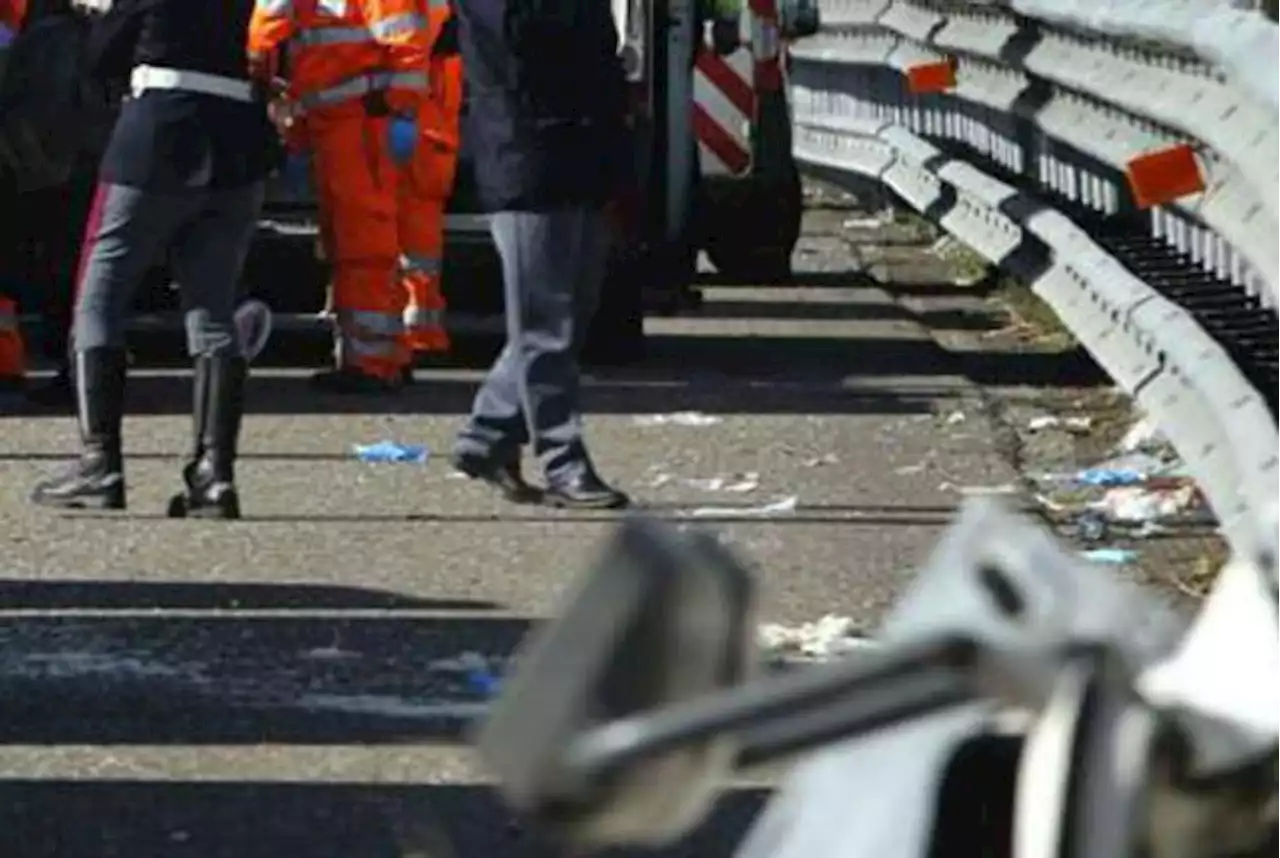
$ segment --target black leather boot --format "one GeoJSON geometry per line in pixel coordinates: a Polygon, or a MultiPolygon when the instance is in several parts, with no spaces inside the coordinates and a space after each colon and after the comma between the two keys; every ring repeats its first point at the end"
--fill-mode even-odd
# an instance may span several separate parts
{"type": "Polygon", "coordinates": [[[201,357],[196,358],[193,383],[193,450],[182,475],[187,490],[171,498],[168,515],[175,518],[194,517],[231,520],[240,518],[239,498],[234,483],[234,467],[243,412],[247,362],[241,357],[201,357]]]}
{"type": "Polygon", "coordinates": [[[126,494],[122,460],[121,429],[127,361],[126,351],[113,348],[94,348],[75,354],[75,388],[83,449],[80,459],[63,473],[40,482],[33,491],[31,499],[37,505],[67,509],[125,509],[126,494]]]}

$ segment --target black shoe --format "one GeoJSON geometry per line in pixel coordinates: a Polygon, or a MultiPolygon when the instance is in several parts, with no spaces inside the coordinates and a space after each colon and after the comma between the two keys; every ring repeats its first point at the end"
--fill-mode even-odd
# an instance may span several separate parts
{"type": "Polygon", "coordinates": [[[238,494],[234,482],[234,469],[243,412],[247,362],[241,357],[202,357],[197,357],[193,381],[193,450],[183,473],[185,492],[175,495],[170,501],[168,515],[174,518],[192,517],[231,520],[241,518],[238,494]]]}
{"type": "Polygon", "coordinates": [[[501,461],[473,453],[455,453],[452,460],[453,465],[456,470],[471,479],[479,480],[488,484],[499,491],[507,501],[518,504],[538,504],[542,499],[542,491],[526,482],[522,475],[519,460],[501,461]]]}
{"type": "Polygon", "coordinates": [[[414,367],[411,365],[407,365],[402,368],[400,376],[400,384],[404,387],[412,386],[415,382],[414,367]]]}
{"type": "Polygon", "coordinates": [[[74,386],[69,368],[62,368],[54,377],[44,384],[28,388],[26,392],[26,397],[28,401],[36,405],[47,407],[57,407],[74,406],[75,401],[74,386]]]}
{"type": "Polygon", "coordinates": [[[571,478],[549,482],[545,495],[545,502],[552,507],[572,509],[620,509],[630,505],[630,498],[624,493],[606,484],[593,470],[585,469],[571,478]]]}
{"type": "Polygon", "coordinates": [[[322,392],[332,394],[366,396],[384,395],[398,393],[402,386],[401,378],[385,379],[376,377],[345,366],[345,368],[320,372],[312,376],[312,385],[322,392]]]}
{"type": "Polygon", "coordinates": [[[38,483],[31,494],[32,503],[42,506],[66,509],[125,509],[126,494],[121,446],[121,428],[127,357],[122,349],[96,348],[77,353],[76,391],[79,401],[79,420],[84,450],[79,460],[63,473],[38,483]]]}

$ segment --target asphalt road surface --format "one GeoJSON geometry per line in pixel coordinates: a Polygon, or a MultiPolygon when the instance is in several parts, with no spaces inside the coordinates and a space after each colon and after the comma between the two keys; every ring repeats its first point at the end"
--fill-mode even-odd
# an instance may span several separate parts
{"type": "MultiPolygon", "coordinates": [[[[240,477],[246,519],[235,524],[165,520],[189,429],[187,380],[177,373],[141,373],[131,387],[127,439],[131,507],[127,515],[55,515],[26,505],[28,487],[75,448],[74,423],[68,417],[7,412],[0,433],[0,854],[13,858],[125,856],[357,858],[440,856],[439,828],[466,858],[556,855],[554,848],[510,822],[457,742],[465,715],[485,698],[458,663],[464,653],[499,658],[512,650],[532,618],[547,616],[614,526],[617,516],[509,508],[474,484],[451,477],[445,457],[480,373],[473,369],[435,370],[387,409],[311,395],[302,370],[266,370],[253,378],[240,477]],[[352,457],[351,445],[382,440],[424,444],[437,453],[425,464],[365,464],[352,457]]],[[[843,212],[815,211],[798,254],[795,286],[712,285],[698,316],[653,320],[654,354],[643,366],[591,376],[587,387],[589,439],[601,472],[632,492],[648,516],[713,528],[757,568],[763,589],[762,620],[796,623],[830,613],[851,615],[870,627],[945,527],[962,486],[1002,485],[1016,476],[984,414],[979,376],[1025,369],[1017,356],[960,359],[937,344],[936,330],[977,324],[963,312],[927,310],[946,267],[915,248],[888,286],[868,278],[840,234],[843,212]]],[[[760,799],[758,791],[732,790],[708,824],[670,855],[726,857],[760,799]]]]}

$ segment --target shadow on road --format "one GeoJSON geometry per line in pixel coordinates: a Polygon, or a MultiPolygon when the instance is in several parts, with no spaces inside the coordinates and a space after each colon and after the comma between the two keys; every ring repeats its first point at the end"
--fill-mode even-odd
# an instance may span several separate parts
{"type": "Polygon", "coordinates": [[[11,611],[0,623],[0,699],[6,701],[0,723],[0,744],[86,745],[367,744],[459,740],[488,700],[507,660],[532,625],[530,619],[501,615],[469,614],[344,616],[342,612],[288,612],[257,616],[240,612],[177,614],[153,610],[140,600],[140,607],[91,613],[31,614],[11,611]]]}
{"type": "MultiPolygon", "coordinates": [[[[489,788],[481,786],[374,787],[144,782],[11,782],[0,782],[0,851],[8,858],[337,858],[564,858],[565,853],[518,825],[489,788]]],[[[763,802],[762,790],[735,790],[724,795],[706,821],[681,842],[665,850],[608,852],[608,858],[728,858],[763,802]]]]}
{"type": "MultiPolygon", "coordinates": [[[[834,525],[849,527],[947,525],[954,515],[954,507],[869,504],[798,504],[793,511],[763,514],[759,504],[722,502],[708,504],[647,502],[635,504],[624,511],[575,512],[562,510],[541,511],[537,508],[517,509],[507,514],[492,513],[298,514],[247,515],[236,524],[241,527],[259,523],[327,522],[342,523],[397,523],[401,522],[455,524],[486,523],[500,521],[505,525],[527,524],[540,526],[557,523],[610,521],[638,513],[652,519],[676,522],[693,522],[704,525],[767,521],[769,525],[834,525]]],[[[176,528],[183,525],[162,513],[129,512],[128,518],[134,520],[153,520],[160,526],[171,521],[176,528]]],[[[119,514],[87,511],[68,514],[80,519],[119,520],[119,514]]]]}
{"type": "MultiPolygon", "coordinates": [[[[624,414],[699,411],[711,414],[928,414],[937,400],[955,394],[941,385],[899,394],[888,389],[897,379],[941,377],[962,374],[983,385],[1016,386],[1089,386],[1105,379],[1086,354],[1004,353],[953,355],[927,339],[701,336],[653,336],[648,361],[635,367],[597,372],[584,385],[585,408],[589,414],[624,414]],[[882,389],[858,388],[859,383],[880,385],[882,389]]],[[[248,404],[251,414],[467,414],[478,382],[454,377],[425,377],[396,397],[380,398],[326,396],[316,392],[303,374],[283,374],[266,370],[251,379],[248,404]]],[[[131,378],[128,396],[129,414],[185,414],[190,408],[190,379],[184,370],[131,378]]],[[[16,403],[6,416],[27,416],[51,413],[16,403]]]]}
{"type": "Polygon", "coordinates": [[[405,610],[474,611],[499,610],[502,606],[490,601],[459,599],[436,599],[375,589],[331,585],[287,584],[99,581],[89,580],[0,580],[0,610],[130,609],[151,610],[366,610],[405,610]]]}

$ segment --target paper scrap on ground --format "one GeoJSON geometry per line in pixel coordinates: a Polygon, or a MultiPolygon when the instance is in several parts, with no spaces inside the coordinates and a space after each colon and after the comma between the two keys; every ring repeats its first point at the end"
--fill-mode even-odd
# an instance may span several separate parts
{"type": "Polygon", "coordinates": [[[674,425],[690,427],[704,427],[714,425],[722,422],[722,418],[717,416],[694,411],[686,411],[661,414],[635,415],[633,419],[634,425],[643,426],[659,426],[674,425]]]}
{"type": "Polygon", "coordinates": [[[939,489],[943,491],[953,491],[966,496],[984,496],[1017,494],[1020,490],[1017,485],[1009,483],[997,485],[985,486],[978,485],[968,486],[947,481],[940,484],[939,489]]]}
{"type": "Polygon", "coordinates": [[[1196,502],[1197,491],[1194,486],[1189,485],[1168,489],[1150,489],[1134,486],[1129,486],[1110,489],[1103,498],[1090,506],[1105,513],[1108,519],[1118,522],[1143,523],[1175,517],[1191,508],[1196,502]]]}
{"type": "Polygon", "coordinates": [[[1161,433],[1153,420],[1149,417],[1143,417],[1128,430],[1120,442],[1119,449],[1121,453],[1129,453],[1165,445],[1167,441],[1161,433]]]}
{"type": "Polygon", "coordinates": [[[690,510],[689,515],[695,517],[726,518],[762,517],[787,514],[795,512],[798,507],[798,496],[789,496],[776,501],[758,506],[744,507],[700,507],[690,510]]]}
{"type": "Polygon", "coordinates": [[[760,486],[760,474],[753,472],[735,475],[704,478],[681,477],[654,468],[654,473],[648,484],[652,488],[675,484],[685,486],[699,491],[712,492],[747,493],[754,491],[760,486]]]}
{"type": "Polygon", "coordinates": [[[961,411],[953,411],[945,417],[944,422],[948,425],[956,425],[965,421],[966,417],[965,413],[961,411]]]}
{"type": "Polygon", "coordinates": [[[1040,415],[1029,419],[1028,424],[1028,429],[1034,432],[1054,428],[1060,428],[1070,432],[1077,433],[1088,432],[1092,427],[1092,418],[1088,416],[1078,416],[1062,417],[1055,415],[1040,415]]]}
{"type": "Polygon", "coordinates": [[[828,453],[820,456],[811,457],[805,460],[804,465],[807,467],[818,467],[838,463],[839,459],[834,453],[828,453]]]}
{"type": "Polygon", "coordinates": [[[826,615],[817,620],[794,626],[772,623],[760,624],[757,633],[757,642],[769,660],[796,658],[815,660],[827,660],[837,658],[854,651],[867,649],[876,646],[876,642],[868,638],[858,624],[849,616],[826,615]]]}
{"type": "Polygon", "coordinates": [[[377,463],[390,462],[425,463],[429,457],[428,447],[421,445],[403,444],[391,441],[381,441],[372,444],[362,445],[358,444],[353,446],[354,455],[363,462],[377,463]]]}

